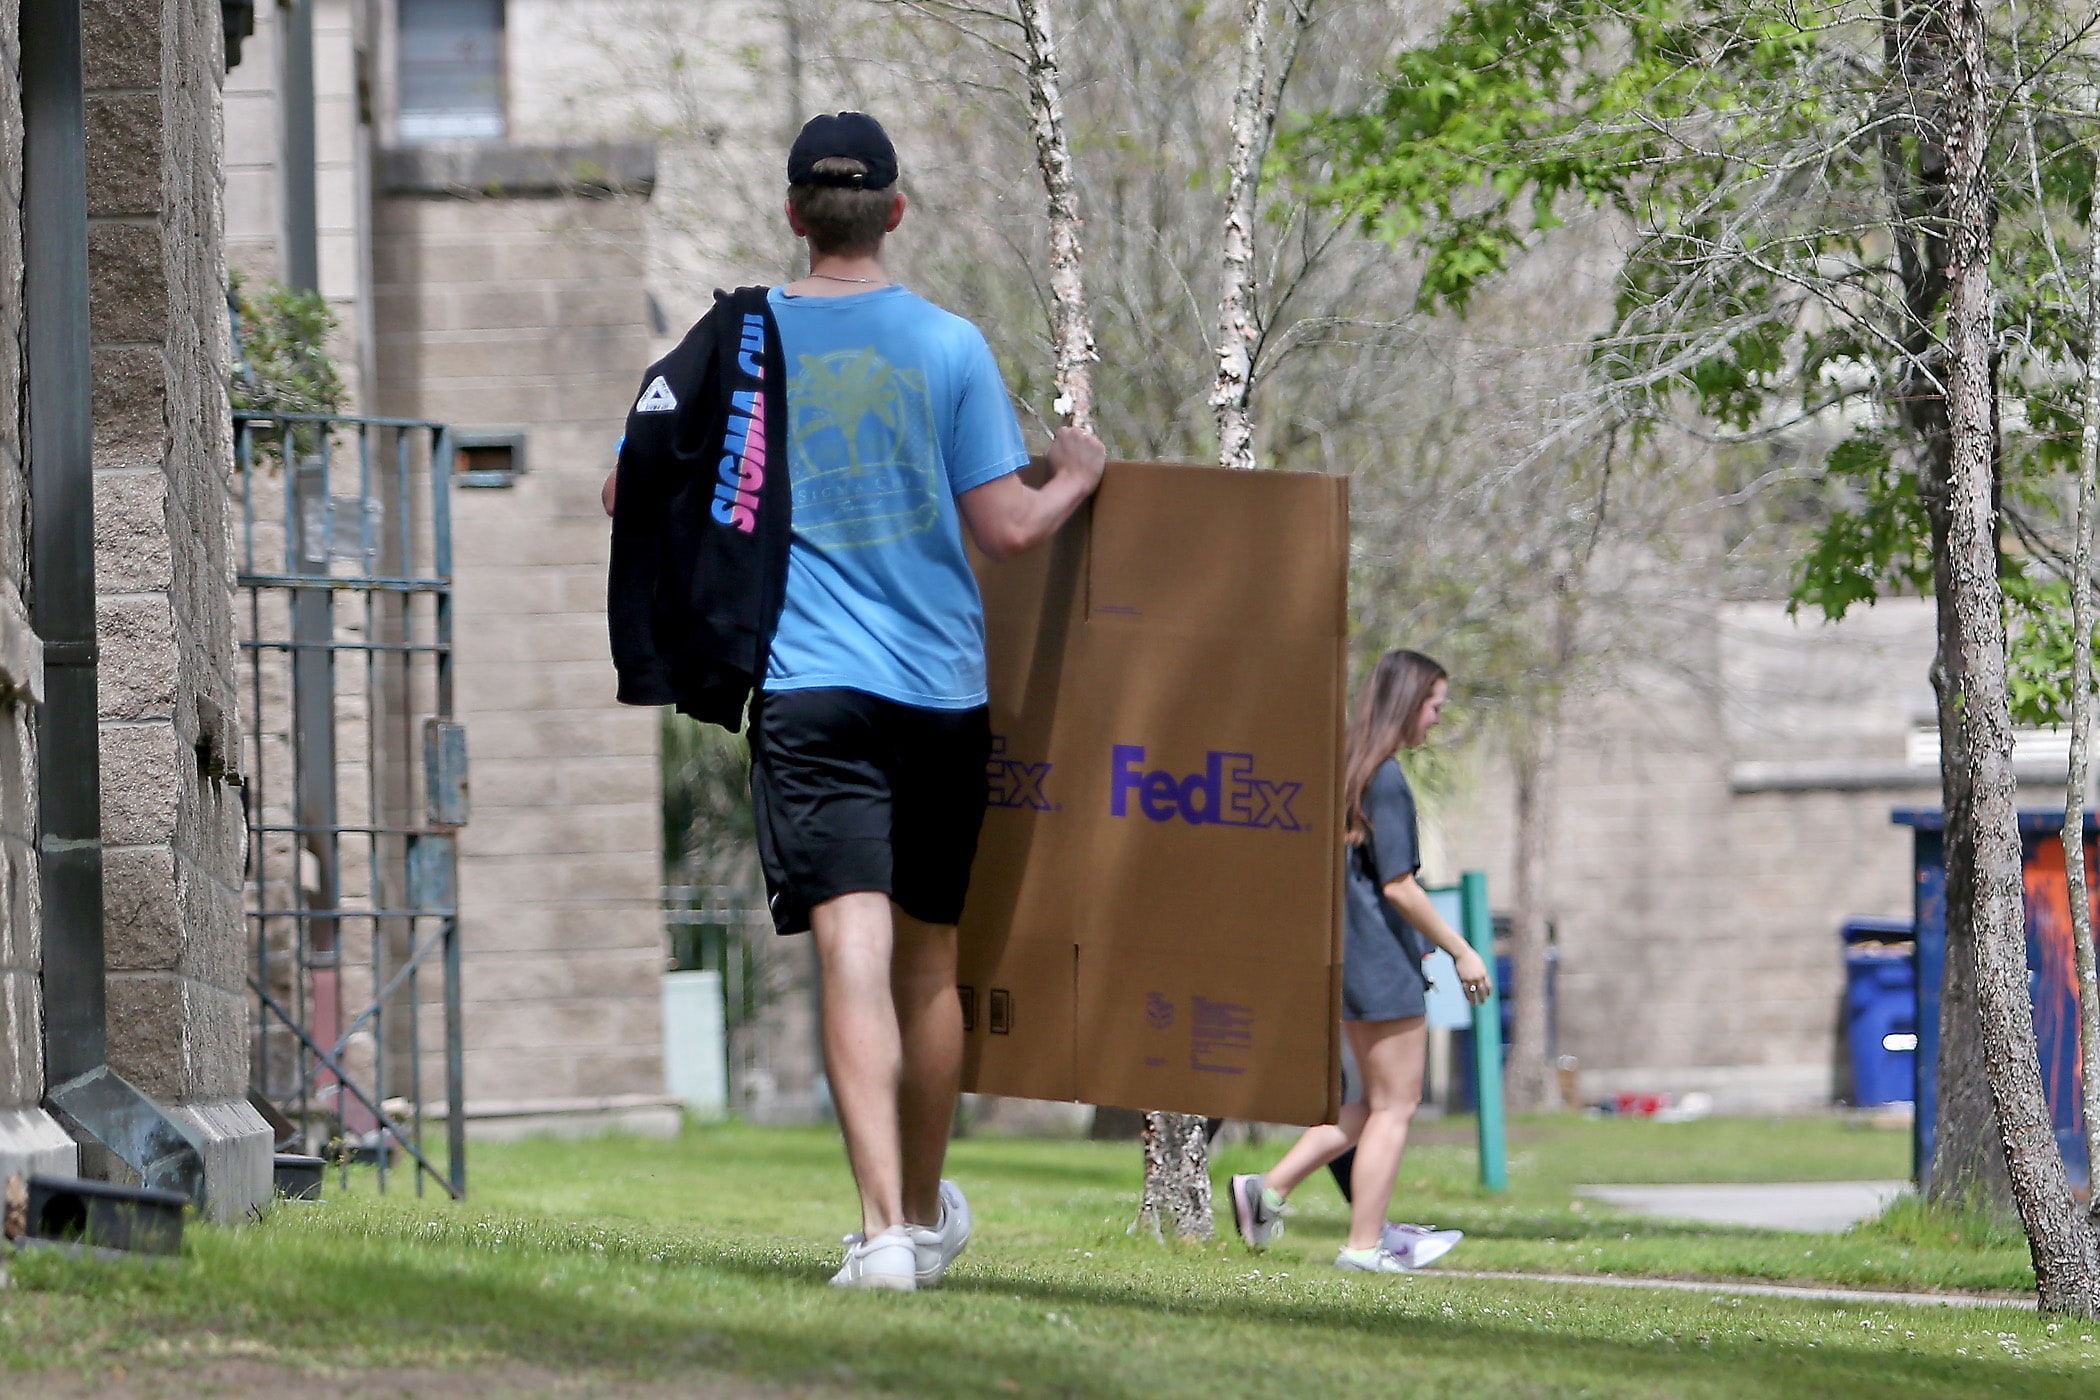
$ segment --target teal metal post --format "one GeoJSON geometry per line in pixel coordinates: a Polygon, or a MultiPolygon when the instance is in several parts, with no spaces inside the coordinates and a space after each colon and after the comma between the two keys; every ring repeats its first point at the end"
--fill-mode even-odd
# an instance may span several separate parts
{"type": "MultiPolygon", "coordinates": [[[[1500,989],[1497,985],[1484,1003],[1473,1008],[1473,1044],[1478,1126],[1480,1184],[1490,1192],[1507,1190],[1506,1144],[1503,1105],[1503,1065],[1500,1010],[1500,989]]],[[[1492,920],[1489,908],[1486,875],[1478,871],[1463,872],[1460,885],[1463,932],[1468,944],[1484,959],[1492,975],[1496,967],[1492,920]]]]}

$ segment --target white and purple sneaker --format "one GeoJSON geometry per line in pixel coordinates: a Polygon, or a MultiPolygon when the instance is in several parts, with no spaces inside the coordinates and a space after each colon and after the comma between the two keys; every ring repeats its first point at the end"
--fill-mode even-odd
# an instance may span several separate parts
{"type": "Polygon", "coordinates": [[[1463,1238],[1463,1232],[1456,1230],[1437,1230],[1418,1224],[1388,1223],[1382,1232],[1380,1248],[1400,1259],[1408,1270],[1420,1269],[1435,1262],[1451,1252],[1463,1238]]]}

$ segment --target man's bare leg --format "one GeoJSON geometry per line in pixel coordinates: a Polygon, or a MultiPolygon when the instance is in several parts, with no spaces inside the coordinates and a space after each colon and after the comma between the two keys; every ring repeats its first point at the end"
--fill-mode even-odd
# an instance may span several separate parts
{"type": "Polygon", "coordinates": [[[963,1048],[963,1030],[956,984],[957,931],[953,925],[927,925],[895,909],[891,985],[902,1047],[902,1071],[897,1100],[902,1160],[902,1204],[906,1221],[927,1226],[940,1224],[939,1183],[955,1115],[963,1048]]]}
{"type": "Polygon", "coordinates": [[[823,989],[823,1041],[827,1074],[862,1206],[864,1234],[871,1239],[885,1229],[904,1223],[902,1158],[899,1137],[899,1087],[904,1061],[897,1009],[892,993],[893,928],[891,902],[883,892],[857,892],[827,901],[811,910],[823,989]]]}

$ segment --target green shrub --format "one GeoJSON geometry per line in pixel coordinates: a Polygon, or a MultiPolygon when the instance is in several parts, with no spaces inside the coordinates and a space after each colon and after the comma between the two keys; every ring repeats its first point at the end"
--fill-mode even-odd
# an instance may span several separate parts
{"type": "MultiPolygon", "coordinates": [[[[319,292],[292,288],[276,282],[251,283],[235,275],[232,291],[236,315],[236,364],[230,399],[235,410],[255,413],[333,416],[342,413],[347,396],[338,366],[326,347],[338,324],[335,314],[319,292]]],[[[282,454],[282,432],[258,428],[254,447],[259,460],[278,461],[282,454]]],[[[317,425],[296,425],[290,433],[296,453],[303,457],[318,449],[321,433],[317,425]]]]}

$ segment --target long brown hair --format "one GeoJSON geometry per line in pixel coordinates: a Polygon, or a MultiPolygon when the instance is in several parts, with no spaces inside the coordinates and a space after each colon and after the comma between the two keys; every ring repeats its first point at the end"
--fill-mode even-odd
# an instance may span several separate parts
{"type": "Polygon", "coordinates": [[[1424,737],[1417,727],[1422,708],[1438,682],[1448,679],[1445,668],[1424,654],[1398,648],[1380,657],[1359,698],[1345,742],[1343,791],[1346,801],[1346,839],[1350,845],[1360,844],[1371,825],[1362,809],[1363,797],[1378,767],[1400,748],[1419,744],[1424,737]]]}

